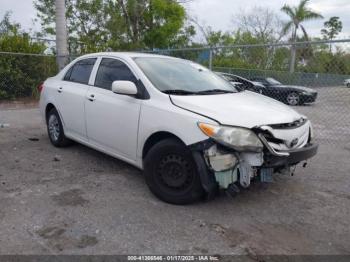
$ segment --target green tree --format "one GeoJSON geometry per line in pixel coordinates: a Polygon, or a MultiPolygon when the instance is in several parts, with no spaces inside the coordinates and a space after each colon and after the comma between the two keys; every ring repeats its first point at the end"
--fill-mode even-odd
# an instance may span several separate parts
{"type": "MultiPolygon", "coordinates": [[[[69,37],[70,52],[75,53],[81,53],[98,51],[107,49],[108,35],[109,33],[106,29],[106,20],[108,15],[106,12],[106,7],[103,0],[92,0],[88,1],[78,0],[66,1],[66,10],[67,26],[69,37]]],[[[42,35],[47,36],[55,36],[55,0],[37,0],[33,3],[37,11],[37,15],[42,27],[42,35]]]]}
{"type": "MultiPolygon", "coordinates": [[[[339,17],[331,17],[329,20],[324,23],[324,26],[325,28],[321,30],[321,34],[322,34],[324,39],[328,40],[332,40],[342,31],[343,27],[342,21],[339,20],[339,17]]],[[[332,52],[332,45],[330,42],[329,47],[330,52],[332,52]]]]}
{"type": "Polygon", "coordinates": [[[307,7],[309,0],[301,0],[298,6],[290,6],[285,4],[280,10],[290,17],[290,21],[285,24],[283,32],[287,32],[292,31],[291,42],[292,40],[291,52],[290,67],[290,71],[292,74],[295,70],[296,54],[296,48],[295,43],[297,39],[297,34],[300,27],[306,40],[308,40],[308,35],[303,24],[304,22],[316,19],[323,18],[321,14],[313,11],[307,7]]]}
{"type": "Polygon", "coordinates": [[[329,20],[324,23],[324,26],[325,28],[321,30],[321,34],[323,35],[324,39],[331,40],[332,40],[342,31],[343,27],[342,23],[339,19],[339,17],[331,17],[329,20]]]}
{"type": "MultiPolygon", "coordinates": [[[[180,42],[190,39],[191,32],[194,28],[185,27],[186,15],[184,7],[175,0],[93,0],[89,1],[81,0],[66,1],[67,9],[66,15],[71,49],[78,53],[97,51],[103,51],[107,49],[114,49],[129,50],[149,48],[163,48],[172,47],[180,42]]],[[[35,6],[38,12],[38,17],[42,24],[44,34],[54,35],[54,0],[35,0],[35,6]]]]}

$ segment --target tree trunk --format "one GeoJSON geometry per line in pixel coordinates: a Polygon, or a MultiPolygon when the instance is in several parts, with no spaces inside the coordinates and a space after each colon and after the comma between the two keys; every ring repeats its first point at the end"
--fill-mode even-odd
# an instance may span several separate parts
{"type": "Polygon", "coordinates": [[[292,37],[291,53],[290,68],[290,73],[294,73],[295,71],[296,55],[296,44],[295,46],[296,41],[296,37],[297,27],[295,27],[292,37]]]}
{"type": "Polygon", "coordinates": [[[56,37],[57,59],[57,63],[60,71],[66,64],[67,64],[69,56],[68,50],[67,35],[66,19],[65,14],[66,9],[65,6],[65,0],[55,0],[56,14],[56,37]]]}

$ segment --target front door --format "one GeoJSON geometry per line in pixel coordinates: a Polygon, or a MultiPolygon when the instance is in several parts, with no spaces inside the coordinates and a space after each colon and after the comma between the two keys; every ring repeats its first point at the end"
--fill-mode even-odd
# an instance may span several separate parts
{"type": "Polygon", "coordinates": [[[102,58],[99,67],[97,71],[94,85],[88,89],[85,105],[87,132],[89,143],[103,148],[107,151],[113,153],[130,160],[136,160],[137,140],[139,117],[141,106],[141,100],[131,96],[116,94],[111,91],[113,81],[122,80],[131,81],[136,84],[136,77],[125,63],[119,60],[112,58],[102,58]]]}

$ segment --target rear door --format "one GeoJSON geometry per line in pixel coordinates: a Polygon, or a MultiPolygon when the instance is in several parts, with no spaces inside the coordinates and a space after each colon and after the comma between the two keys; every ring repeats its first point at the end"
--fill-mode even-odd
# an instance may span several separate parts
{"type": "Polygon", "coordinates": [[[66,135],[83,140],[87,140],[86,132],[84,104],[86,99],[86,94],[90,86],[88,85],[92,70],[97,59],[98,58],[89,58],[87,59],[79,60],[66,73],[64,78],[57,87],[57,106],[64,125],[66,135]]]}
{"type": "Polygon", "coordinates": [[[137,86],[137,79],[131,69],[125,62],[118,59],[105,57],[101,59],[95,78],[94,85],[89,88],[85,107],[86,109],[86,115],[87,135],[90,143],[99,147],[111,153],[115,154],[128,160],[136,160],[137,139],[139,119],[141,104],[141,100],[131,96],[116,94],[111,91],[113,81],[122,80],[134,82],[137,86]]]}

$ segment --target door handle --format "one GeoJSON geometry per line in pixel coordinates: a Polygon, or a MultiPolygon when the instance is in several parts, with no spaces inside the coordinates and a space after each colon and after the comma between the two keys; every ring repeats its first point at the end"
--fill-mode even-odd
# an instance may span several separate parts
{"type": "Polygon", "coordinates": [[[96,99],[94,94],[91,94],[88,98],[88,100],[92,102],[96,100],[94,99],[96,99]]]}
{"type": "Polygon", "coordinates": [[[62,93],[63,91],[63,87],[59,87],[57,91],[59,92],[57,93],[62,93]]]}

